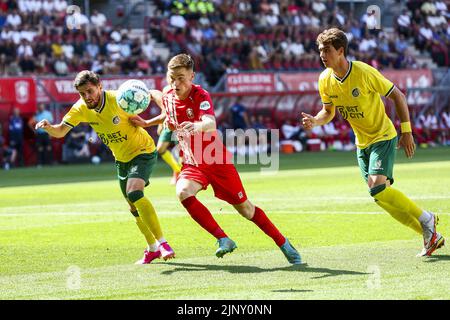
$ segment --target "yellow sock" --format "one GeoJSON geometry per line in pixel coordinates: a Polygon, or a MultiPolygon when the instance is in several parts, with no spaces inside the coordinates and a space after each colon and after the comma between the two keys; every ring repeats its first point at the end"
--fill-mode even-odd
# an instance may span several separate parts
{"type": "Polygon", "coordinates": [[[396,220],[412,229],[418,233],[422,235],[423,231],[422,227],[419,221],[415,218],[408,214],[404,214],[403,212],[388,204],[384,202],[377,200],[375,203],[389,213],[396,220]]]}
{"type": "Polygon", "coordinates": [[[149,228],[145,225],[140,217],[136,217],[136,223],[139,229],[144,236],[149,246],[155,244],[156,244],[156,240],[149,228]]]}
{"type": "Polygon", "coordinates": [[[386,187],[383,189],[383,186],[378,186],[370,190],[382,188],[383,190],[379,192],[372,196],[380,202],[379,206],[383,207],[383,205],[388,207],[387,211],[395,218],[402,223],[409,226],[415,230],[416,229],[412,220],[416,220],[420,224],[418,220],[423,212],[416,204],[401,192],[391,187],[386,187]]]}
{"type": "Polygon", "coordinates": [[[174,157],[170,151],[166,150],[163,154],[161,154],[162,159],[171,167],[174,172],[178,173],[181,171],[181,167],[179,163],[176,161],[174,157]]]}
{"type": "Polygon", "coordinates": [[[140,217],[143,223],[152,233],[154,238],[159,239],[163,237],[162,231],[159,222],[156,212],[151,203],[146,197],[143,197],[133,203],[137,209],[140,217]]]}

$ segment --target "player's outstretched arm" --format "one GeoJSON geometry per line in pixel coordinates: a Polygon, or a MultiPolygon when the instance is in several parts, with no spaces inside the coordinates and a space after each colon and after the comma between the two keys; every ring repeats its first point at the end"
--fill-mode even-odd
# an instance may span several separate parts
{"type": "Polygon", "coordinates": [[[334,118],[335,114],[335,107],[331,105],[323,105],[323,106],[322,110],[317,113],[315,117],[309,114],[302,112],[302,123],[305,129],[308,130],[312,129],[315,126],[320,126],[325,124],[329,122],[334,118]]]}
{"type": "Polygon", "coordinates": [[[182,123],[181,122],[181,127],[189,132],[193,133],[200,132],[211,132],[216,130],[216,121],[213,115],[203,115],[201,119],[201,121],[195,122],[186,121],[182,123]]]}
{"type": "Polygon", "coordinates": [[[406,155],[408,158],[412,158],[415,152],[415,148],[416,148],[413,137],[412,132],[408,107],[405,95],[396,87],[389,96],[388,98],[394,102],[397,115],[401,122],[401,135],[398,144],[397,148],[403,147],[406,155]]]}
{"type": "Polygon", "coordinates": [[[165,113],[161,113],[161,114],[151,119],[146,120],[141,117],[137,115],[134,115],[129,117],[129,121],[132,125],[137,126],[144,127],[156,126],[154,125],[162,124],[164,121],[166,116],[165,113]]]}
{"type": "Polygon", "coordinates": [[[59,124],[55,125],[49,124],[51,123],[47,120],[45,119],[40,121],[35,125],[35,129],[44,129],[49,135],[53,137],[60,138],[64,137],[71,129],[71,127],[66,125],[63,121],[59,124]]]}
{"type": "Polygon", "coordinates": [[[151,98],[158,106],[159,107],[163,110],[163,104],[162,99],[163,93],[161,91],[157,90],[149,90],[149,93],[151,98]]]}

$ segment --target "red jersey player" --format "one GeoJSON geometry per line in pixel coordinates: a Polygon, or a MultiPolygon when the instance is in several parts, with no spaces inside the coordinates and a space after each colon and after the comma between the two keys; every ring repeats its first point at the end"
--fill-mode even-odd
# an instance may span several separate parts
{"type": "MultiPolygon", "coordinates": [[[[177,197],[193,219],[218,240],[219,247],[216,251],[216,256],[220,258],[237,248],[235,242],[229,238],[215,220],[209,210],[196,198],[196,194],[211,184],[216,197],[230,203],[241,215],[255,223],[260,229],[273,239],[291,264],[301,264],[301,257],[297,251],[268,218],[262,209],[252,204],[248,199],[239,176],[232,162],[232,157],[226,149],[217,133],[213,106],[209,93],[199,86],[192,83],[194,76],[194,62],[188,54],[179,54],[171,59],[168,64],[167,79],[170,89],[165,91],[162,97],[162,103],[168,127],[176,132],[183,158],[183,167],[177,181],[176,188],[177,197]]],[[[131,120],[135,125],[148,126],[156,124],[156,119],[162,120],[161,116],[148,121],[136,116],[131,120]]]]}

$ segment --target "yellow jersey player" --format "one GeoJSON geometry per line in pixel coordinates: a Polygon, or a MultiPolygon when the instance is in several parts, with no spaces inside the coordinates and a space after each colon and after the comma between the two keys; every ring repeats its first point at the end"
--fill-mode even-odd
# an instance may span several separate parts
{"type": "MultiPolygon", "coordinates": [[[[129,204],[131,212],[135,218],[137,226],[146,239],[148,246],[142,259],[135,263],[140,264],[146,264],[157,258],[161,257],[166,260],[174,257],[174,252],[165,239],[162,232],[156,212],[151,203],[144,195],[144,187],[149,184],[149,179],[157,159],[157,154],[154,142],[150,135],[143,128],[132,125],[129,121],[129,115],[118,106],[115,96],[116,92],[103,89],[98,75],[91,71],[84,70],[77,75],[74,81],[74,86],[79,93],[81,98],[74,104],[59,124],[52,125],[48,120],[42,120],[36,124],[36,129],[41,128],[54,137],[63,138],[70,130],[81,122],[87,122],[96,132],[104,144],[110,148],[115,158],[117,173],[122,193],[129,204]]],[[[160,92],[156,90],[149,90],[155,101],[160,101],[160,92]]]]}
{"type": "Polygon", "coordinates": [[[317,43],[321,59],[327,69],[319,76],[319,91],[324,108],[314,116],[302,112],[302,122],[305,129],[326,124],[334,118],[336,108],[350,124],[354,131],[356,137],[357,155],[358,163],[362,174],[368,185],[370,194],[378,205],[400,222],[421,234],[424,241],[424,249],[416,256],[429,256],[437,249],[444,245],[445,238],[435,230],[438,220],[437,215],[421,209],[405,195],[391,186],[394,182],[393,167],[397,147],[403,147],[408,158],[414,156],[415,148],[411,127],[408,108],[404,94],[390,81],[374,68],[362,62],[357,61],[349,62],[346,57],[348,45],[348,41],[344,32],[336,28],[332,28],[322,32],[317,39],[317,43]],[[381,95],[391,99],[395,104],[396,113],[401,122],[401,134],[399,140],[394,126],[385,111],[381,95]]]}

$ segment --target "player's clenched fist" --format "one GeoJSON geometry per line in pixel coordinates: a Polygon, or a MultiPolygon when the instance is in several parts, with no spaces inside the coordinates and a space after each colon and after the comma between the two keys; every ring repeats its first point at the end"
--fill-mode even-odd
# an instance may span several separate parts
{"type": "Polygon", "coordinates": [[[302,112],[302,123],[305,129],[308,130],[312,129],[314,127],[316,120],[312,115],[302,112]]]}
{"type": "Polygon", "coordinates": [[[49,121],[45,119],[42,120],[35,124],[35,130],[42,128],[40,129],[46,129],[50,127],[51,125],[49,121]]]}

